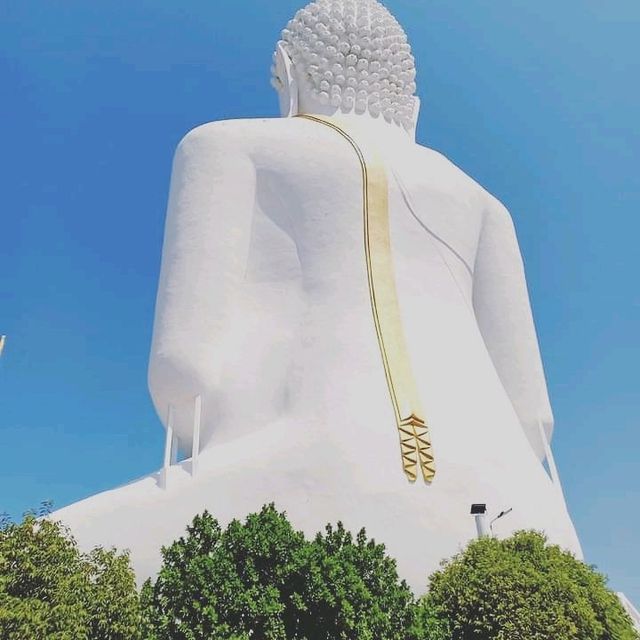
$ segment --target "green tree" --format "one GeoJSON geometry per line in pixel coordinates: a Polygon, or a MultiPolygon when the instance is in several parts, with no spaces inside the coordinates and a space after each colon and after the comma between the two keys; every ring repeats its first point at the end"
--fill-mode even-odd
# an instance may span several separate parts
{"type": "Polygon", "coordinates": [[[158,640],[399,640],[411,639],[414,610],[414,599],[407,585],[398,579],[394,561],[387,556],[383,546],[367,540],[363,530],[355,540],[340,524],[310,542],[294,530],[285,516],[271,505],[248,517],[244,523],[235,520],[225,529],[207,512],[195,518],[185,536],[163,550],[163,564],[155,584],[148,583],[143,589],[144,617],[149,639],[158,640]]]}
{"type": "Polygon", "coordinates": [[[82,554],[70,533],[60,524],[46,518],[40,519],[31,513],[26,515],[22,523],[16,524],[4,519],[0,525],[0,637],[4,640],[137,640],[140,636],[140,607],[133,573],[126,554],[119,554],[114,550],[97,549],[89,554],[82,554]]]}
{"type": "Polygon", "coordinates": [[[395,561],[388,556],[384,546],[367,539],[364,529],[355,538],[339,523],[337,527],[327,526],[325,534],[319,534],[308,547],[303,568],[301,587],[293,596],[296,607],[290,614],[292,638],[317,639],[404,640],[413,635],[414,601],[413,595],[405,582],[399,580],[395,561]]]}
{"type": "Polygon", "coordinates": [[[419,603],[420,615],[423,619],[438,620],[449,626],[450,640],[635,640],[639,637],[616,595],[607,588],[606,578],[559,547],[549,545],[542,534],[534,532],[519,532],[509,539],[501,541],[488,538],[472,542],[466,550],[444,564],[441,570],[431,575],[429,592],[419,603]]]}

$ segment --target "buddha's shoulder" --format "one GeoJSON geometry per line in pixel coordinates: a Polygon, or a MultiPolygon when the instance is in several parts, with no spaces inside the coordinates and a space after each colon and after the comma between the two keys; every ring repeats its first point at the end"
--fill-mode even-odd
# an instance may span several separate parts
{"type": "Polygon", "coordinates": [[[431,180],[438,183],[443,187],[454,191],[459,194],[464,193],[473,198],[480,204],[497,200],[493,195],[462,168],[442,152],[424,145],[416,144],[416,164],[422,172],[428,173],[431,180]]]}
{"type": "MultiPolygon", "coordinates": [[[[214,121],[196,127],[184,136],[177,148],[190,152],[230,156],[235,154],[248,155],[259,161],[268,161],[290,155],[296,159],[309,152],[317,151],[318,140],[312,133],[308,122],[301,118],[277,118],[251,118],[214,121]]],[[[411,146],[415,151],[406,155],[417,172],[429,177],[431,182],[438,183],[442,189],[453,190],[459,194],[466,194],[480,202],[494,201],[499,205],[499,201],[467,173],[443,153],[425,145],[417,144],[411,146]]],[[[333,163],[336,157],[329,153],[333,163]]]]}
{"type": "Polygon", "coordinates": [[[233,119],[210,122],[196,127],[187,133],[179,143],[178,148],[193,147],[224,149],[227,153],[250,153],[258,150],[263,152],[270,149],[280,149],[289,142],[297,145],[305,141],[299,136],[303,123],[297,118],[281,118],[259,118],[233,119]]]}
{"type": "Polygon", "coordinates": [[[420,167],[434,171],[441,175],[445,175],[451,179],[460,183],[471,189],[482,189],[481,185],[477,182],[459,166],[444,153],[428,146],[416,143],[415,147],[417,156],[416,159],[420,167]]]}

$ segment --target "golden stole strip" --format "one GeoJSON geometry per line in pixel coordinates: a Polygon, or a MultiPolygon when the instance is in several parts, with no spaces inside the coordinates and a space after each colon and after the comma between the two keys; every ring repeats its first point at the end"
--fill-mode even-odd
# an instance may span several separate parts
{"type": "Polygon", "coordinates": [[[300,117],[325,125],[340,134],[355,150],[361,165],[363,188],[364,244],[370,297],[375,327],[400,439],[403,470],[411,483],[417,480],[419,467],[425,482],[432,482],[435,476],[435,463],[429,431],[421,405],[413,372],[404,332],[396,286],[390,236],[388,183],[384,165],[375,149],[367,143],[357,143],[338,122],[331,118],[304,114],[300,117]]]}

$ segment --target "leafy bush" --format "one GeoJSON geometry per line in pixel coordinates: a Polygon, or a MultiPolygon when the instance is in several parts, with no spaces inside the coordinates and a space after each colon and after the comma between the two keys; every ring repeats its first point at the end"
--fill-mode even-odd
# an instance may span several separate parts
{"type": "Polygon", "coordinates": [[[19,525],[4,520],[0,526],[0,637],[4,640],[135,640],[140,637],[140,606],[133,573],[126,554],[118,554],[113,550],[96,549],[89,554],[81,554],[75,541],[66,529],[58,523],[28,514],[19,525]]]}
{"type": "Polygon", "coordinates": [[[606,588],[606,579],[593,568],[579,561],[556,546],[549,546],[544,535],[534,532],[521,532],[504,541],[488,538],[472,542],[465,551],[444,564],[442,569],[431,576],[429,593],[419,603],[422,618],[438,619],[449,625],[450,640],[637,640],[638,636],[615,594],[606,588]]]}
{"type": "Polygon", "coordinates": [[[146,623],[150,638],[157,640],[342,640],[409,640],[418,630],[412,627],[415,609],[413,596],[407,585],[398,579],[395,562],[386,555],[384,547],[366,539],[364,530],[354,539],[340,524],[310,542],[292,528],[288,520],[271,505],[248,517],[244,524],[234,520],[224,531],[208,512],[195,518],[185,536],[163,550],[164,561],[155,585],[147,583],[143,590],[146,623]]]}
{"type": "Polygon", "coordinates": [[[294,530],[286,517],[271,505],[223,529],[207,511],[194,519],[185,536],[163,549],[163,564],[155,582],[147,581],[139,597],[127,554],[99,548],[88,554],[81,554],[74,539],[62,525],[30,514],[19,525],[0,520],[0,639],[5,640],[640,640],[616,596],[607,589],[605,577],[534,532],[521,532],[506,540],[486,539],[475,541],[431,576],[429,593],[416,602],[408,586],[398,578],[395,562],[386,554],[385,547],[367,539],[364,529],[355,538],[340,525],[328,527],[311,542],[294,530]]]}

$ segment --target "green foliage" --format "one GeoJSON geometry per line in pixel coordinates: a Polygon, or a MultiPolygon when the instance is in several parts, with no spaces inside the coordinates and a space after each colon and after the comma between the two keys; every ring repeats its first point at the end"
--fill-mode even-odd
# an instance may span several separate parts
{"type": "Polygon", "coordinates": [[[135,640],[140,638],[140,607],[133,574],[127,555],[119,555],[113,550],[98,549],[89,554],[81,554],[75,541],[63,526],[47,519],[39,519],[30,512],[19,525],[4,519],[0,528],[0,637],[4,640],[135,640]]]}
{"type": "Polygon", "coordinates": [[[143,596],[149,638],[155,640],[348,640],[409,640],[414,612],[414,599],[406,584],[399,581],[394,562],[385,553],[384,547],[366,539],[364,531],[355,539],[340,525],[308,542],[302,534],[293,530],[288,520],[271,505],[248,517],[244,524],[234,520],[224,531],[209,513],[196,517],[185,536],[163,550],[164,562],[155,585],[145,584],[143,596]]]}
{"type": "Polygon", "coordinates": [[[535,532],[521,532],[504,541],[488,538],[473,542],[465,551],[444,564],[441,570],[431,576],[429,593],[419,602],[423,619],[440,620],[449,626],[450,640],[637,640],[638,636],[615,594],[608,590],[603,576],[558,547],[548,545],[545,536],[535,532]]]}
{"type": "Polygon", "coordinates": [[[607,589],[605,577],[556,546],[549,546],[543,534],[523,531],[504,541],[489,538],[476,541],[431,576],[429,593],[417,602],[406,584],[398,579],[395,563],[382,546],[368,539],[364,530],[354,537],[340,524],[328,527],[311,542],[294,530],[286,517],[271,505],[223,529],[208,512],[196,517],[184,536],[163,550],[163,565],[155,582],[148,580],[138,595],[127,555],[99,548],[82,555],[66,528],[43,516],[49,512],[49,506],[29,515],[18,525],[0,516],[0,639],[5,640],[640,640],[615,594],[607,589]]]}
{"type": "Polygon", "coordinates": [[[356,638],[360,640],[396,639],[405,640],[413,621],[414,605],[413,596],[406,583],[399,581],[395,561],[386,555],[384,546],[368,540],[364,529],[355,538],[339,523],[336,528],[327,525],[325,535],[319,535],[307,547],[303,569],[304,579],[298,592],[293,597],[297,609],[291,613],[298,623],[291,638],[320,639],[356,638]]]}
{"type": "Polygon", "coordinates": [[[128,553],[119,554],[113,549],[96,548],[85,557],[85,568],[90,584],[90,597],[87,603],[87,609],[89,616],[89,640],[134,640],[140,637],[141,623],[140,601],[136,586],[135,577],[130,565],[128,553]]]}

